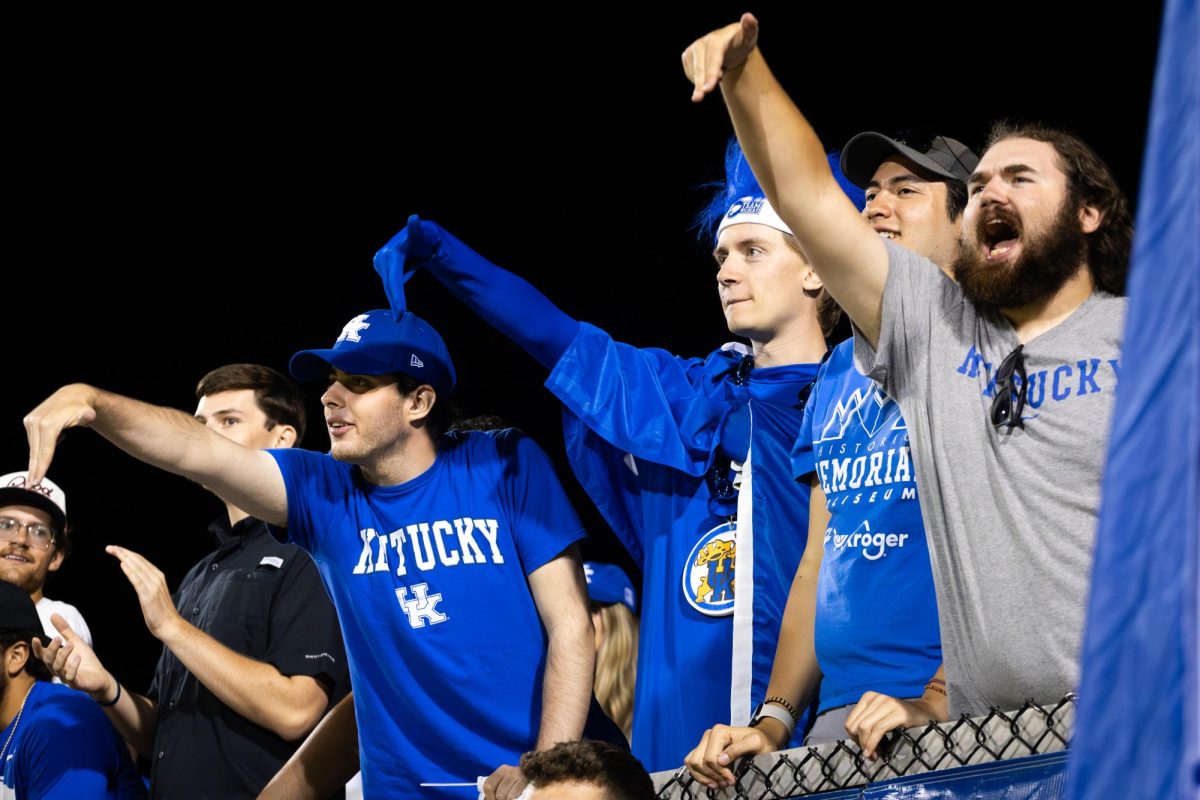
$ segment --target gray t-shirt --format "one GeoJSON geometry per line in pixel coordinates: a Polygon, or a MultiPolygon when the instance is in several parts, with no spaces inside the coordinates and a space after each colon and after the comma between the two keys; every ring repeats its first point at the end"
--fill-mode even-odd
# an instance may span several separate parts
{"type": "Polygon", "coordinates": [[[932,262],[888,242],[889,270],[882,306],[881,333],[876,351],[855,332],[856,365],[899,403],[908,427],[936,587],[951,715],[984,713],[990,705],[1013,710],[1029,698],[1049,704],[1077,688],[1079,652],[1091,567],[1101,479],[1117,379],[1126,301],[1098,291],[1058,325],[1025,344],[1024,357],[1029,381],[1023,428],[995,428],[989,420],[996,368],[1020,342],[1005,318],[979,312],[932,262]]]}

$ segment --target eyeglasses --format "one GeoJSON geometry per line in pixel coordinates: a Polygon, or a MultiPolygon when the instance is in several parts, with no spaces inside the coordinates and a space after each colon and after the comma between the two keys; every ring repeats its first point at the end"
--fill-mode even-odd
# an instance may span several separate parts
{"type": "Polygon", "coordinates": [[[1026,403],[1027,377],[1023,356],[1023,345],[1018,345],[1001,363],[996,374],[995,393],[991,403],[990,415],[991,423],[997,428],[1006,425],[1009,431],[1016,427],[1024,428],[1021,415],[1026,403]]]}
{"type": "Polygon", "coordinates": [[[22,528],[26,531],[26,541],[28,548],[40,550],[48,550],[55,542],[55,533],[51,528],[39,523],[23,523],[18,520],[8,517],[0,517],[0,540],[14,541],[22,528]]]}

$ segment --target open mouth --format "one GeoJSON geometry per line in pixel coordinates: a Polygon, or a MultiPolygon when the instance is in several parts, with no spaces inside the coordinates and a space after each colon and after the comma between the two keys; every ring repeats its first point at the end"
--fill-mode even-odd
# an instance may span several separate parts
{"type": "Polygon", "coordinates": [[[1019,221],[1004,214],[998,214],[980,222],[979,229],[979,239],[982,244],[984,255],[990,261],[1005,259],[1019,246],[1020,232],[1019,221]]]}

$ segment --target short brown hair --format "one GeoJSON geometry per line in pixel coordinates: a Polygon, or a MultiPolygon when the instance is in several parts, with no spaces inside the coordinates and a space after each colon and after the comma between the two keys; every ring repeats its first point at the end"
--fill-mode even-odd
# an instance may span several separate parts
{"type": "Polygon", "coordinates": [[[197,384],[195,395],[198,400],[206,396],[228,391],[253,390],[257,405],[267,417],[266,429],[270,430],[280,423],[292,426],[296,431],[296,444],[304,438],[307,417],[303,393],[297,384],[282,374],[268,367],[256,364],[241,363],[222,366],[207,373],[197,384]]]}

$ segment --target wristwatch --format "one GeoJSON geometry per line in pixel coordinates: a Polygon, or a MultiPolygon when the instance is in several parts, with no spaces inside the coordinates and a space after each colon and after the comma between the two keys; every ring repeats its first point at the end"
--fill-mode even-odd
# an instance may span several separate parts
{"type": "Polygon", "coordinates": [[[790,738],[797,722],[789,710],[774,702],[765,701],[757,706],[752,713],[749,723],[749,727],[756,727],[761,720],[767,717],[774,718],[785,725],[790,738]]]}

